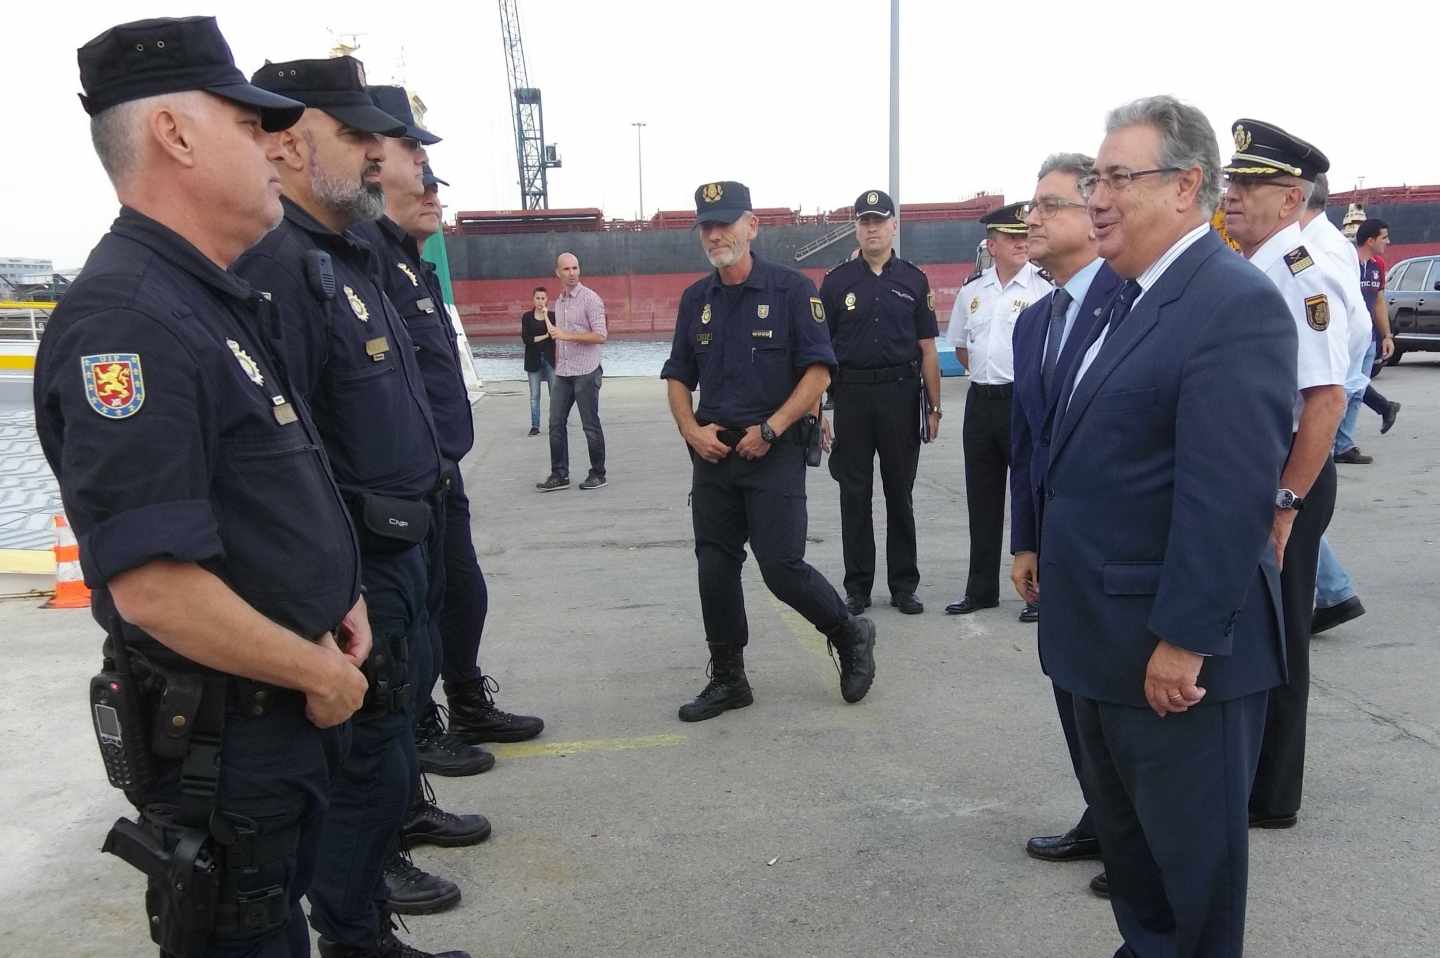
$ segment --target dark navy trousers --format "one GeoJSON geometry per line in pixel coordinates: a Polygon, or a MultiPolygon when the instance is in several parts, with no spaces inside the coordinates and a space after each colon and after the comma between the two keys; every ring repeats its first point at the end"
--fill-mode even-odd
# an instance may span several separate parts
{"type": "Polygon", "coordinates": [[[802,615],[821,632],[828,632],[848,619],[846,606],[832,585],[804,560],[807,524],[804,448],[784,439],[772,446],[766,456],[752,463],[733,451],[717,464],[708,463],[690,451],[694,465],[691,501],[702,613],[707,643],[744,647],[749,641],[741,579],[747,539],[766,583],[774,595],[802,615]]]}
{"type": "Polygon", "coordinates": [[[380,913],[389,894],[382,870],[386,856],[395,846],[419,776],[414,737],[417,682],[427,674],[433,676],[432,639],[427,608],[427,552],[421,545],[391,555],[362,555],[362,578],[374,644],[371,656],[389,656],[390,662],[374,661],[373,668],[394,667],[393,677],[404,676],[409,687],[405,694],[381,701],[373,684],[365,706],[351,721],[352,741],[337,778],[320,843],[319,863],[309,894],[312,925],[328,940],[355,946],[372,945],[379,931],[380,913]]]}
{"type": "Polygon", "coordinates": [[[459,465],[451,464],[448,473],[450,483],[446,500],[443,539],[443,562],[444,580],[442,608],[437,618],[442,650],[441,673],[448,686],[479,680],[483,674],[477,659],[488,611],[488,592],[483,572],[478,562],[472,539],[470,506],[459,465]]]}

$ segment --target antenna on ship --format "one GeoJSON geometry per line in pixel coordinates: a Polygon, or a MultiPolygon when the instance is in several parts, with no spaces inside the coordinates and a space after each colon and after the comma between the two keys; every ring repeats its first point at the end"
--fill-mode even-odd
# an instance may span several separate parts
{"type": "Polygon", "coordinates": [[[327,27],[327,31],[331,36],[334,42],[329,54],[330,58],[337,58],[345,56],[351,56],[360,49],[360,38],[368,34],[358,32],[340,31],[327,27]]]}

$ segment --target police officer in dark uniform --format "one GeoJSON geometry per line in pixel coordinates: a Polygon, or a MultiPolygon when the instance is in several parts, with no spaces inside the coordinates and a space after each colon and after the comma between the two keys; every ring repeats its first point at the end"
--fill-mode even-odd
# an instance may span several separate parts
{"type": "Polygon", "coordinates": [[[38,353],[34,386],[37,431],[77,537],[95,619],[106,630],[106,670],[92,685],[96,725],[110,776],[142,813],[140,822],[118,821],[103,847],[148,873],[148,926],[163,955],[309,956],[308,934],[299,902],[313,876],[330,782],[348,742],[348,718],[363,703],[366,681],[359,668],[370,650],[355,534],[325,458],[314,420],[263,333],[270,304],[226,267],[279,221],[269,133],[296,122],[304,107],[246,84],[213,17],[142,20],[112,28],[79,49],[79,68],[95,146],[123,207],[51,319],[38,353]]]}
{"type": "Polygon", "coordinates": [[[892,252],[896,228],[894,201],[881,190],[862,192],[853,204],[860,255],[830,271],[820,289],[838,366],[830,391],[834,400],[835,434],[829,469],[839,485],[847,608],[856,615],[868,607],[876,568],[872,511],[874,460],[878,452],[887,512],[887,576],[892,605],[908,615],[924,612],[915,594],[919,579],[912,495],[921,442],[920,404],[922,388],[925,395],[926,434],[932,439],[938,435],[941,414],[939,365],[933,339],[939,334],[932,293],[924,272],[892,252]]]}
{"type": "Polygon", "coordinates": [[[754,702],[742,659],[748,636],[740,574],[748,539],[769,589],[822,632],[838,655],[843,698],[850,703],[861,701],[873,683],[875,627],[867,618],[851,616],[836,591],[804,558],[807,519],[804,498],[807,446],[819,441],[814,415],[835,363],[824,308],[811,282],[800,273],[761,260],[750,249],[758,230],[747,187],[736,181],[706,183],[696,190],[697,222],[705,254],[715,271],[683,292],[670,356],[662,369],[673,417],[690,450],[693,465],[692,506],[702,614],[711,657],[711,680],[694,700],[679,708],[681,721],[701,721],[754,702]],[[691,395],[698,385],[701,395],[698,409],[693,408],[691,395]]]}
{"type": "Polygon", "coordinates": [[[279,318],[275,331],[297,392],[312,402],[319,429],[359,535],[363,578],[374,640],[370,696],[353,723],[353,745],[340,771],[321,843],[321,863],[310,892],[311,922],[321,934],[320,951],[326,958],[410,954],[394,935],[386,909],[430,913],[458,902],[459,888],[398,859],[400,834],[418,777],[414,730],[416,687],[433,668],[427,607],[429,552],[442,479],[436,432],[408,331],[382,289],[379,257],[349,227],[382,215],[382,135],[403,135],[404,124],[375,107],[367,95],[362,64],[350,57],[266,64],[252,82],[300,101],[309,107],[294,128],[278,137],[284,212],[282,224],[237,264],[237,272],[271,295],[279,318]]]}
{"type": "MultiPolygon", "coordinates": [[[[493,694],[499,683],[482,673],[477,660],[488,609],[488,589],[472,541],[469,503],[459,463],[473,446],[474,434],[470,402],[462,370],[460,349],[434,265],[420,257],[421,244],[440,232],[442,211],[437,187],[448,184],[433,174],[424,150],[441,139],[416,123],[408,93],[400,86],[379,85],[368,88],[375,105],[406,123],[405,135],[385,140],[387,157],[382,171],[387,212],[381,219],[358,230],[380,253],[386,292],[406,323],[416,348],[416,355],[436,425],[447,485],[437,608],[432,608],[432,627],[436,634],[435,665],[443,676],[450,713],[450,736],[489,756],[477,743],[522,741],[539,736],[545,724],[538,717],[510,714],[495,707],[493,694]]],[[[419,690],[421,706],[417,745],[424,766],[427,754],[440,753],[433,761],[446,761],[447,750],[439,748],[446,736],[438,709],[430,702],[435,676],[419,690]]]]}

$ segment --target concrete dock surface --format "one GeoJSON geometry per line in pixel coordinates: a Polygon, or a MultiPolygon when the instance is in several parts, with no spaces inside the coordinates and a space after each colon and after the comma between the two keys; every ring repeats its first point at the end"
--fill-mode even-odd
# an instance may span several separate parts
{"type": "MultiPolygon", "coordinates": [[[[491,383],[476,409],[477,443],[464,468],[491,605],[481,664],[502,683],[498,705],[547,719],[542,738],[496,749],[496,768],[473,779],[432,779],[444,808],[489,815],[495,835],[474,849],[417,849],[416,862],[461,884],[465,899],[448,914],[410,919],[408,940],[425,949],[464,948],[480,956],[859,958],[863,956],[1110,956],[1120,942],[1109,906],[1086,890],[1100,863],[1046,864],[1025,857],[1026,837],[1065,831],[1081,810],[1048,683],[1037,665],[1035,628],[1015,621],[1021,605],[1004,581],[1002,607],[961,618],[942,614],[963,587],[967,540],[960,430],[966,379],[945,380],[943,436],[924,450],[915,491],[925,615],[906,618],[885,605],[882,497],[876,475],[878,680],[863,704],[844,705],[822,638],[766,591],[753,560],[745,566],[754,706],[695,726],[679,723],[674,710],[703,686],[705,661],[688,506],[689,464],[657,379],[607,380],[600,405],[609,451],[609,488],[535,493],[549,466],[545,437],[529,438],[525,383],[491,383]]],[[[1331,541],[1356,579],[1369,614],[1315,639],[1305,802],[1297,829],[1250,833],[1249,956],[1433,956],[1440,953],[1440,548],[1440,357],[1413,353],[1376,383],[1404,408],[1392,433],[1378,437],[1378,417],[1362,409],[1359,440],[1376,464],[1343,467],[1331,541]]],[[[87,680],[98,668],[101,634],[85,611],[45,611],[32,599],[0,602],[5,667],[0,705],[0,850],[0,921],[6,953],[49,956],[154,954],[143,923],[141,874],[97,851],[109,825],[129,807],[104,778],[86,708],[87,680]]],[[[837,490],[825,467],[808,473],[810,560],[838,586],[842,576],[837,490]]],[[[571,417],[572,478],[585,476],[584,435],[571,417]]]]}

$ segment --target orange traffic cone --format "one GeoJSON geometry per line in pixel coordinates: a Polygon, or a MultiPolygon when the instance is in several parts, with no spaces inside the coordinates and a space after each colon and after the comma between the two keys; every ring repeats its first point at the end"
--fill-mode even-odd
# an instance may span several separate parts
{"type": "Polygon", "coordinates": [[[78,543],[64,515],[58,514],[53,517],[57,540],[53,550],[56,568],[56,586],[53,598],[45,605],[49,608],[89,608],[91,600],[91,592],[84,582],[80,564],[78,543]]]}

